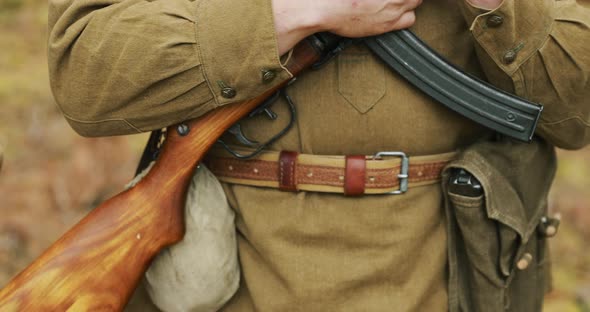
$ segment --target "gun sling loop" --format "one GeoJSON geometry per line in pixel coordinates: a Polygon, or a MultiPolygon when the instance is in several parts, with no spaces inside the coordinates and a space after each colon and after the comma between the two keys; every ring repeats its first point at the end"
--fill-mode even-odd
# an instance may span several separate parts
{"type": "Polygon", "coordinates": [[[148,167],[151,162],[156,160],[159,153],[162,137],[164,133],[162,129],[158,129],[151,132],[139,162],[135,172],[135,176],[139,175],[140,173],[148,167]]]}
{"type": "MultiPolygon", "coordinates": [[[[392,69],[416,87],[442,104],[465,117],[481,125],[518,140],[525,142],[531,141],[543,108],[539,105],[497,88],[488,83],[457,68],[429,47],[409,30],[400,30],[361,39],[364,43],[392,69]]],[[[326,63],[349,45],[360,40],[344,38],[328,33],[318,33],[313,36],[320,46],[331,47],[324,52],[324,57],[311,68],[316,69],[326,63]]],[[[137,174],[146,168],[157,156],[162,135],[161,130],[152,132],[138,166],[137,174]]],[[[247,158],[255,155],[247,155],[247,158]]]]}

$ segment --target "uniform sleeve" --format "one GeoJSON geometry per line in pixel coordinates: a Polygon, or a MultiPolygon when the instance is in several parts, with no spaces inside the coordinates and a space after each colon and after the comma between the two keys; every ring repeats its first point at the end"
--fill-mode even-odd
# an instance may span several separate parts
{"type": "Polygon", "coordinates": [[[547,0],[504,0],[500,7],[489,12],[469,5],[467,0],[461,0],[461,7],[476,42],[476,49],[482,66],[489,80],[504,89],[514,92],[518,95],[544,105],[544,110],[538,128],[538,133],[556,146],[571,149],[580,148],[590,143],[590,0],[565,0],[561,1],[547,0]]]}
{"type": "Polygon", "coordinates": [[[280,63],[270,0],[49,0],[49,24],[48,57],[51,87],[58,105],[73,128],[79,133],[86,136],[118,135],[152,130],[197,117],[219,106],[251,98],[292,76],[280,63]]]}

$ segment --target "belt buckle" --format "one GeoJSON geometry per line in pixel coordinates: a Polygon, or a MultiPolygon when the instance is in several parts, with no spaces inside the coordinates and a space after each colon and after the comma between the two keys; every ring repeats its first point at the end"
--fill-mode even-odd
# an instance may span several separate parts
{"type": "Polygon", "coordinates": [[[395,195],[404,194],[408,189],[409,165],[409,159],[407,155],[403,152],[398,151],[390,152],[385,151],[383,152],[379,152],[374,155],[372,159],[383,159],[383,156],[387,156],[398,157],[401,159],[401,163],[400,172],[397,176],[400,182],[398,190],[393,191],[385,194],[395,195]]]}

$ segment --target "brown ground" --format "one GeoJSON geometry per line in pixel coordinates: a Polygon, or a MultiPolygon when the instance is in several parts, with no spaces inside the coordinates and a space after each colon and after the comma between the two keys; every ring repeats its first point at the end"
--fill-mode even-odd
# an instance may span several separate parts
{"type": "MultiPolygon", "coordinates": [[[[135,136],[93,139],[80,138],[69,128],[54,105],[48,85],[44,43],[46,36],[46,3],[39,0],[0,0],[0,144],[5,147],[6,153],[0,181],[0,285],[4,284],[52,242],[97,204],[120,190],[132,175],[145,136],[135,136]]],[[[546,311],[590,311],[590,242],[590,148],[582,151],[572,152],[560,151],[560,167],[551,198],[552,210],[561,212],[563,219],[559,235],[552,243],[555,290],[546,297],[546,311]]]]}

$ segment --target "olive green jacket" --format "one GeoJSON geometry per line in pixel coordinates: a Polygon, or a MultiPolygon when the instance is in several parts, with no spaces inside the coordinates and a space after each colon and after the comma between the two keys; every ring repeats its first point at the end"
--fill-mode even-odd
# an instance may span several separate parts
{"type": "MultiPolygon", "coordinates": [[[[50,11],[49,63],[52,88],[58,104],[71,125],[82,135],[93,136],[125,134],[151,130],[196,117],[216,107],[252,97],[291,75],[281,66],[277,51],[270,0],[238,1],[229,0],[207,1],[172,0],[168,1],[147,1],[139,0],[49,1],[50,11]],[[219,81],[238,90],[234,98],[225,98],[221,95],[219,81]],[[278,76],[272,83],[263,83],[261,70],[275,70],[278,76]]],[[[496,11],[486,12],[472,7],[465,1],[456,1],[473,36],[481,65],[487,79],[500,87],[544,105],[545,109],[538,132],[558,147],[578,148],[590,142],[590,30],[590,3],[586,1],[554,1],[548,0],[526,1],[506,0],[496,11]],[[501,16],[500,23],[491,16],[501,16]]],[[[418,24],[431,22],[421,20],[418,14],[418,24]]]]}

